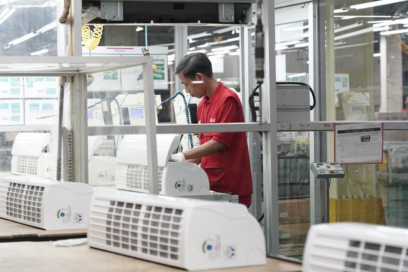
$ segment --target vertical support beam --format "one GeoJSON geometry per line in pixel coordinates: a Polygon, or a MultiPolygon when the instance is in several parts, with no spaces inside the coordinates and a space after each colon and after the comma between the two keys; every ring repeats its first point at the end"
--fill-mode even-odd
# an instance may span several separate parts
{"type": "MultiPolygon", "coordinates": [[[[249,209],[253,216],[258,219],[262,216],[262,184],[263,180],[261,168],[262,161],[261,160],[261,138],[258,132],[248,132],[248,144],[250,160],[253,185],[252,203],[249,209]]],[[[248,104],[248,99],[252,91],[252,70],[252,40],[251,34],[253,30],[246,27],[241,27],[240,32],[241,68],[241,83],[242,101],[244,106],[245,119],[248,123],[251,119],[251,114],[248,104]]]]}
{"type": "Polygon", "coordinates": [[[74,82],[71,81],[71,92],[70,90],[71,98],[71,117],[73,137],[73,182],[88,183],[88,134],[87,111],[87,82],[85,74],[76,74],[74,78],[74,82]]]}
{"type": "Polygon", "coordinates": [[[271,126],[271,130],[263,133],[263,153],[264,187],[265,223],[264,231],[265,231],[267,254],[274,255],[279,255],[279,222],[278,207],[279,203],[278,198],[278,169],[277,146],[277,117],[276,94],[276,78],[275,35],[275,18],[274,1],[264,0],[262,8],[262,19],[264,27],[265,41],[265,74],[264,85],[262,88],[262,122],[266,123],[270,122],[271,126]]]}
{"type": "MultiPolygon", "coordinates": [[[[250,36],[245,35],[247,28],[245,27],[240,27],[239,30],[240,30],[239,35],[240,41],[239,39],[240,55],[239,54],[240,62],[240,89],[241,97],[242,101],[243,111],[245,114],[245,109],[247,106],[247,92],[244,91],[247,85],[247,80],[249,80],[249,73],[248,75],[246,74],[248,70],[248,62],[249,58],[246,58],[245,55],[247,55],[248,49],[251,44],[250,41],[250,36]]],[[[250,119],[245,119],[248,120],[250,119]]]]}
{"type": "MultiPolygon", "coordinates": [[[[187,30],[187,26],[176,26],[174,27],[175,31],[175,66],[176,68],[180,60],[186,55],[188,51],[187,30]]],[[[178,77],[176,75],[175,80],[176,84],[175,85],[176,92],[181,92],[184,88],[181,83],[178,77]]]]}
{"type": "Polygon", "coordinates": [[[156,126],[156,106],[154,88],[153,78],[152,61],[152,57],[149,57],[149,61],[145,64],[143,66],[144,92],[144,102],[146,114],[146,137],[147,145],[148,171],[149,189],[149,193],[159,195],[158,165],[157,147],[156,126]]]}
{"type": "Polygon", "coordinates": [[[381,101],[380,112],[388,112],[388,92],[387,85],[388,87],[387,80],[387,51],[388,53],[387,46],[387,36],[381,35],[380,40],[380,71],[381,97],[381,101]]]}
{"type": "MultiPolygon", "coordinates": [[[[324,3],[314,2],[310,6],[311,11],[310,12],[311,16],[309,17],[310,31],[312,34],[313,40],[310,39],[309,52],[309,64],[314,65],[309,67],[313,72],[310,77],[311,85],[315,92],[315,95],[317,100],[315,109],[312,115],[315,121],[322,121],[326,120],[326,74],[325,21],[325,8],[324,3]]],[[[321,180],[315,178],[314,174],[310,171],[310,209],[311,225],[323,222],[321,220],[323,212],[322,209],[322,184],[321,180]]],[[[327,132],[310,132],[310,143],[313,143],[313,149],[310,145],[310,162],[327,161],[327,132]]]]}
{"type": "Polygon", "coordinates": [[[72,13],[73,23],[72,38],[73,56],[82,56],[82,34],[81,36],[82,30],[82,0],[72,0],[72,13]]]}
{"type": "MultiPolygon", "coordinates": [[[[57,23],[57,55],[60,56],[65,56],[66,54],[66,49],[68,36],[67,35],[67,30],[69,27],[68,28],[66,24],[63,24],[57,23]]],[[[64,9],[64,1],[60,1],[57,5],[57,11],[56,18],[60,17],[64,9]]]]}

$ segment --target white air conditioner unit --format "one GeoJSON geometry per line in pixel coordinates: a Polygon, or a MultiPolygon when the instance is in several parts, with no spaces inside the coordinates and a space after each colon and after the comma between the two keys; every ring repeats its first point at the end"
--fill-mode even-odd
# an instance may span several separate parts
{"type": "Polygon", "coordinates": [[[408,257],[407,253],[408,237],[408,230],[399,228],[357,223],[335,223],[331,224],[324,224],[313,226],[309,231],[303,258],[303,272],[332,272],[355,271],[402,272],[408,270],[408,257]]]}
{"type": "Polygon", "coordinates": [[[245,206],[231,203],[206,201],[135,193],[116,192],[112,193],[95,194],[91,206],[91,217],[88,229],[88,246],[164,264],[189,270],[213,269],[245,266],[262,265],[266,263],[265,241],[263,232],[257,220],[250,214],[245,206]]]}
{"type": "Polygon", "coordinates": [[[101,136],[88,136],[88,151],[89,173],[89,184],[93,186],[98,186],[115,185],[116,177],[116,172],[117,164],[116,159],[114,156],[114,151],[115,147],[113,139],[105,139],[101,136]]]}
{"type": "Polygon", "coordinates": [[[87,184],[67,182],[68,183],[61,183],[37,177],[15,176],[3,177],[0,182],[0,217],[21,223],[48,230],[71,229],[82,229],[86,228],[88,223],[89,207],[93,193],[92,188],[87,184]]]}
{"type": "MultiPolygon", "coordinates": [[[[210,187],[208,177],[202,168],[192,163],[172,163],[168,162],[171,155],[177,148],[180,144],[179,135],[157,135],[157,144],[159,175],[159,187],[162,195],[173,196],[208,195],[210,187]]],[[[118,189],[149,193],[148,169],[146,143],[146,135],[126,135],[123,139],[117,154],[117,162],[118,164],[116,178],[116,184],[118,189]]]]}
{"type": "Polygon", "coordinates": [[[46,178],[50,178],[48,146],[51,140],[51,133],[19,133],[16,138],[14,142],[11,154],[12,154],[12,174],[19,175],[25,175],[36,176],[46,178]]]}

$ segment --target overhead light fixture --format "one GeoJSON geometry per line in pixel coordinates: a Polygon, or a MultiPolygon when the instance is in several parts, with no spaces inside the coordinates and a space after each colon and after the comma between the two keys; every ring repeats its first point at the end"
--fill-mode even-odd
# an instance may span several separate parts
{"type": "Polygon", "coordinates": [[[238,51],[236,52],[231,52],[228,54],[232,56],[236,55],[240,55],[240,52],[238,51]]]}
{"type": "Polygon", "coordinates": [[[9,18],[16,10],[15,8],[11,8],[7,7],[3,9],[3,12],[1,12],[0,17],[0,24],[1,24],[9,18]]]}
{"type": "Polygon", "coordinates": [[[237,41],[239,41],[240,38],[238,36],[237,38],[233,38],[225,40],[223,40],[219,42],[220,44],[232,42],[237,41]]]}
{"type": "Polygon", "coordinates": [[[202,49],[204,50],[193,51],[187,52],[187,54],[200,53],[207,53],[207,50],[206,50],[202,49]]]}
{"type": "Polygon", "coordinates": [[[52,29],[57,27],[57,21],[55,21],[51,23],[46,25],[38,30],[37,31],[38,34],[47,32],[48,31],[52,29]]]}
{"type": "Polygon", "coordinates": [[[301,74],[297,74],[289,75],[288,78],[300,77],[301,76],[306,76],[306,73],[299,73],[301,74]]]}
{"type": "MultiPolygon", "coordinates": [[[[220,34],[228,32],[234,31],[239,27],[235,26],[230,26],[232,27],[227,27],[222,29],[213,31],[213,34],[220,34]]],[[[235,32],[238,33],[240,32],[235,32]]]]}
{"type": "Polygon", "coordinates": [[[400,19],[398,20],[392,20],[380,22],[373,25],[373,27],[377,27],[393,25],[398,24],[406,24],[408,23],[408,19],[400,19]]]}
{"type": "Polygon", "coordinates": [[[306,29],[310,27],[308,26],[304,26],[300,27],[296,27],[288,28],[283,29],[283,31],[290,31],[297,30],[306,29]]]}
{"type": "Polygon", "coordinates": [[[279,47],[275,47],[275,49],[276,51],[280,51],[288,48],[288,46],[281,46],[279,47]]]}
{"type": "Polygon", "coordinates": [[[196,47],[190,47],[189,50],[191,51],[195,50],[196,47]]]}
{"type": "Polygon", "coordinates": [[[408,33],[408,29],[403,29],[401,30],[395,30],[382,32],[379,34],[384,35],[391,35],[395,34],[408,33]]]}
{"type": "Polygon", "coordinates": [[[365,3],[360,4],[352,5],[348,8],[346,8],[338,9],[334,10],[334,13],[339,13],[346,12],[350,10],[358,10],[370,8],[380,6],[392,4],[401,2],[405,2],[407,0],[379,0],[381,1],[377,1],[365,3]]]}
{"type": "Polygon", "coordinates": [[[296,48],[309,47],[309,43],[300,43],[298,44],[295,45],[296,48]]]}
{"type": "Polygon", "coordinates": [[[207,32],[202,32],[204,33],[195,34],[187,36],[188,39],[192,39],[204,37],[209,36],[213,35],[212,34],[207,32]]]}
{"type": "Polygon", "coordinates": [[[276,42],[275,47],[280,47],[284,46],[297,44],[301,42],[299,41],[291,41],[289,42],[277,43],[276,42]]]}
{"type": "Polygon", "coordinates": [[[211,52],[207,54],[208,56],[222,54],[228,54],[231,52],[229,50],[225,50],[223,51],[211,52]]]}
{"type": "Polygon", "coordinates": [[[387,26],[383,27],[378,27],[380,28],[374,27],[373,32],[386,31],[390,30],[389,29],[389,27],[387,26]]]}
{"type": "Polygon", "coordinates": [[[196,47],[204,48],[209,46],[209,44],[207,41],[206,43],[198,46],[196,47]]]}
{"type": "Polygon", "coordinates": [[[334,39],[335,41],[351,37],[366,33],[373,32],[374,28],[373,27],[369,27],[369,28],[364,29],[349,33],[337,36],[334,39]]]}
{"type": "Polygon", "coordinates": [[[381,55],[381,53],[377,53],[373,54],[373,57],[380,57],[381,55]]]}
{"type": "Polygon", "coordinates": [[[139,32],[144,30],[144,28],[140,26],[136,28],[136,32],[139,32]]]}
{"type": "Polygon", "coordinates": [[[334,29],[334,33],[336,33],[348,30],[362,26],[364,24],[357,23],[355,23],[344,27],[336,28],[334,29]]]}
{"type": "Polygon", "coordinates": [[[45,49],[31,53],[32,56],[39,55],[41,55],[49,52],[49,50],[48,49],[45,49]]]}
{"type": "Polygon", "coordinates": [[[215,48],[210,51],[218,51],[233,50],[238,49],[239,47],[235,45],[231,46],[230,46],[215,48]]]}
{"type": "Polygon", "coordinates": [[[378,15],[379,16],[375,15],[354,15],[352,16],[333,16],[336,18],[341,18],[342,20],[346,20],[358,18],[392,18],[392,16],[388,16],[386,15],[382,16],[378,15]]]}

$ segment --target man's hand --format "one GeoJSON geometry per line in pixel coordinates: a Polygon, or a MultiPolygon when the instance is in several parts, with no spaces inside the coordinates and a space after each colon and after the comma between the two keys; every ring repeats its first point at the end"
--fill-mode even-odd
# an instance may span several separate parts
{"type": "Polygon", "coordinates": [[[185,155],[184,157],[183,153],[179,153],[175,154],[171,155],[171,156],[169,160],[171,162],[185,162],[185,155]]]}

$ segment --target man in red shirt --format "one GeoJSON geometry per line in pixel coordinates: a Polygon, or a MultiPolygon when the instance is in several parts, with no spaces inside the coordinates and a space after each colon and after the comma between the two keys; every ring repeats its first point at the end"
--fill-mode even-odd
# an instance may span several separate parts
{"type": "MultiPolygon", "coordinates": [[[[182,153],[172,155],[170,161],[187,161],[197,163],[201,163],[201,166],[207,174],[210,182],[210,189],[217,192],[228,193],[232,193],[239,196],[239,203],[243,204],[249,207],[251,203],[252,187],[252,181],[246,135],[243,131],[234,133],[203,133],[199,134],[200,142],[200,146],[182,153]]],[[[198,53],[185,56],[180,62],[175,71],[184,85],[187,93],[194,97],[202,99],[198,106],[197,113],[198,122],[202,124],[211,123],[228,123],[245,122],[242,106],[237,94],[222,84],[217,82],[213,75],[211,61],[203,54],[198,53]]]]}

